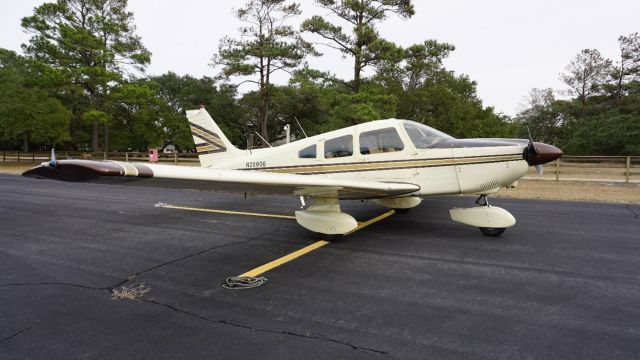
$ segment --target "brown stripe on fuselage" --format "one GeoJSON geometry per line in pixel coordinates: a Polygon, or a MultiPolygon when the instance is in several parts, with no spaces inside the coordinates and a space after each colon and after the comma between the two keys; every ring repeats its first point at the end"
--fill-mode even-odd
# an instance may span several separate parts
{"type": "Polygon", "coordinates": [[[320,174],[350,172],[371,171],[397,170],[414,168],[435,167],[499,162],[524,160],[521,154],[508,154],[504,155],[474,156],[455,158],[415,159],[371,162],[359,163],[355,162],[334,164],[318,164],[294,166],[287,166],[244,169],[237,170],[256,170],[281,173],[314,174],[320,174]]]}

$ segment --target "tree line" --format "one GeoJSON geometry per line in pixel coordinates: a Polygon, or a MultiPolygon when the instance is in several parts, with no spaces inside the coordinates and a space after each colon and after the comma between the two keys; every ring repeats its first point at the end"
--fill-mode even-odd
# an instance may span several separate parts
{"type": "Polygon", "coordinates": [[[528,96],[525,107],[515,118],[517,122],[528,124],[531,130],[540,140],[558,145],[567,153],[579,155],[640,155],[640,36],[636,33],[618,37],[618,57],[614,59],[607,59],[596,49],[583,49],[569,63],[560,77],[567,87],[564,91],[554,92],[552,88],[540,89],[533,89],[528,96]],[[563,99],[556,98],[555,93],[562,95],[563,99]]]}
{"type": "MultiPolygon", "coordinates": [[[[593,59],[594,50],[583,52],[567,68],[565,81],[571,88],[571,99],[555,100],[552,90],[533,90],[526,108],[513,119],[483,105],[477,94],[476,83],[468,77],[446,69],[443,61],[456,49],[453,45],[428,39],[407,48],[386,40],[378,30],[380,24],[392,16],[408,20],[416,13],[411,0],[316,0],[315,4],[329,15],[304,18],[298,3],[288,0],[248,0],[234,13],[243,25],[237,32],[223,37],[211,59],[218,75],[199,78],[170,72],[156,76],[146,76],[144,72],[152,57],[137,34],[133,16],[127,9],[127,0],[58,0],[35,7],[33,14],[22,19],[22,28],[32,35],[20,54],[0,48],[0,147],[7,149],[46,149],[52,147],[73,150],[113,151],[139,150],[171,144],[188,152],[194,148],[184,110],[205,106],[232,141],[240,147],[250,145],[249,134],[256,132],[268,142],[281,138],[284,125],[299,122],[309,135],[382,118],[404,118],[422,122],[458,137],[523,137],[526,122],[537,139],[568,147],[572,154],[638,152],[638,65],[637,34],[625,38],[625,48],[618,62],[593,59]],[[348,79],[308,67],[307,58],[325,56],[321,52],[329,48],[336,49],[353,64],[353,75],[348,79]],[[606,133],[614,144],[623,136],[628,146],[603,148],[602,132],[590,132],[608,123],[606,133]],[[284,85],[273,84],[275,73],[285,74],[289,81],[284,85]],[[253,90],[241,94],[237,88],[244,83],[254,84],[253,90]],[[586,66],[597,74],[583,75],[586,66]],[[302,20],[299,28],[291,25],[295,20],[302,20]],[[616,133],[624,124],[625,134],[616,133]]],[[[292,125],[294,136],[303,136],[299,127],[292,125]]]]}

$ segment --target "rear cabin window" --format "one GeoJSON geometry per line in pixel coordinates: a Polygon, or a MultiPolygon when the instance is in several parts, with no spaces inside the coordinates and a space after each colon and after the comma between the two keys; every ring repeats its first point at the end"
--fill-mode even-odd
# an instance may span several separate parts
{"type": "Polygon", "coordinates": [[[332,158],[352,156],[353,154],[353,135],[346,135],[334,139],[326,140],[324,144],[325,158],[332,158]]]}
{"type": "Polygon", "coordinates": [[[317,156],[317,148],[315,144],[314,144],[299,151],[298,156],[299,154],[299,158],[316,158],[317,156]]]}
{"type": "Polygon", "coordinates": [[[370,131],[361,133],[359,138],[360,142],[360,153],[364,155],[401,151],[404,149],[404,145],[396,129],[394,128],[386,128],[382,129],[370,131]]]}

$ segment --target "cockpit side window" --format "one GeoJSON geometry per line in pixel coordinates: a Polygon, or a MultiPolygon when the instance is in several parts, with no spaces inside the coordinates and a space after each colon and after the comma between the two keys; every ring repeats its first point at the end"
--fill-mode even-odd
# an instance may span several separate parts
{"type": "Polygon", "coordinates": [[[298,154],[299,158],[316,158],[317,156],[317,148],[315,144],[310,146],[309,146],[299,151],[298,154]]]}
{"type": "Polygon", "coordinates": [[[447,134],[439,131],[428,126],[412,121],[403,121],[403,125],[415,147],[419,149],[427,149],[443,141],[454,139],[454,138],[447,134]]]}
{"type": "Polygon", "coordinates": [[[332,158],[352,156],[353,154],[353,135],[347,135],[328,140],[326,140],[324,144],[325,158],[332,158]]]}
{"type": "Polygon", "coordinates": [[[395,128],[390,127],[361,133],[359,138],[360,146],[360,153],[364,155],[369,154],[376,154],[381,153],[401,151],[404,149],[404,145],[395,128]]]}

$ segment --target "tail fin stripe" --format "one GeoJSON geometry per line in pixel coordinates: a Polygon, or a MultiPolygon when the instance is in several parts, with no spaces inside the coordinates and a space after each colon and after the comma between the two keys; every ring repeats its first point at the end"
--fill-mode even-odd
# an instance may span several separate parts
{"type": "Polygon", "coordinates": [[[208,133],[196,128],[192,128],[192,135],[196,136],[209,143],[218,145],[218,146],[226,148],[223,143],[221,139],[214,134],[212,134],[208,133]]]}
{"type": "Polygon", "coordinates": [[[203,146],[196,146],[198,152],[205,151],[210,151],[220,149],[216,147],[211,145],[205,145],[203,146]]]}
{"type": "Polygon", "coordinates": [[[192,129],[192,131],[196,129],[201,131],[205,133],[218,139],[220,139],[220,137],[215,133],[201,126],[194,123],[190,123],[190,125],[192,129]]]}
{"type": "Polygon", "coordinates": [[[202,148],[203,151],[216,150],[225,151],[226,149],[226,147],[217,145],[218,144],[206,143],[201,145],[196,145],[196,149],[199,153],[200,152],[202,148]]]}
{"type": "Polygon", "coordinates": [[[227,150],[220,149],[208,150],[204,150],[200,148],[196,148],[197,154],[200,155],[204,155],[209,154],[218,153],[226,151],[227,150]]]}

